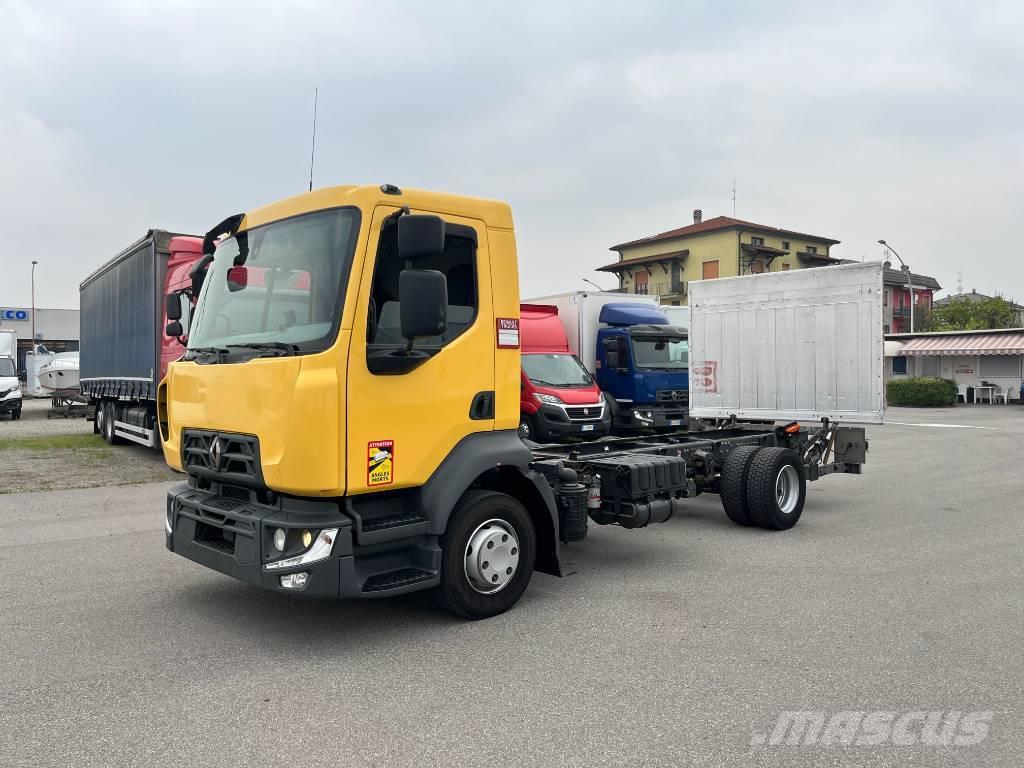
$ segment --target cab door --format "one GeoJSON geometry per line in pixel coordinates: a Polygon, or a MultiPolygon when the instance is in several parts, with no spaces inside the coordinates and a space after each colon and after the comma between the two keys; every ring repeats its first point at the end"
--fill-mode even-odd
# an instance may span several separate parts
{"type": "Polygon", "coordinates": [[[457,443],[472,433],[494,430],[494,373],[495,333],[486,227],[480,221],[440,214],[446,225],[445,250],[439,257],[410,265],[417,269],[435,269],[445,274],[448,290],[448,328],[443,336],[415,341],[415,348],[429,351],[431,357],[405,373],[371,373],[367,355],[389,349],[405,349],[406,342],[400,335],[398,277],[404,265],[393,257],[397,246],[395,208],[382,206],[375,209],[362,273],[349,357],[347,410],[348,490],[353,494],[422,486],[457,443]]]}

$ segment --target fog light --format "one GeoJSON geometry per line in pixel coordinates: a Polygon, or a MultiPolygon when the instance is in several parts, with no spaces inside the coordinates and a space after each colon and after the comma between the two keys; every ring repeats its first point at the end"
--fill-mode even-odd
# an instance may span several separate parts
{"type": "Polygon", "coordinates": [[[275,530],[273,537],[273,542],[275,549],[280,552],[284,550],[286,542],[286,533],[284,529],[279,528],[275,530]]]}
{"type": "Polygon", "coordinates": [[[298,573],[283,575],[280,578],[281,587],[288,589],[300,589],[304,587],[308,580],[308,572],[300,572],[298,573]]]}
{"type": "Polygon", "coordinates": [[[305,549],[308,549],[312,543],[313,539],[312,534],[309,530],[303,530],[301,536],[302,544],[305,549]]]}

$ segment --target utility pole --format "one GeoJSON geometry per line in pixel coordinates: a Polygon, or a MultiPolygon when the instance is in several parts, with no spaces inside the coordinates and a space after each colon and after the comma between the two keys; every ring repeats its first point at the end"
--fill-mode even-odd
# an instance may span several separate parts
{"type": "Polygon", "coordinates": [[[895,250],[885,240],[879,239],[878,243],[883,245],[887,250],[895,255],[900,262],[902,271],[904,272],[907,278],[908,288],[910,295],[910,332],[914,333],[914,294],[912,284],[910,269],[895,250]]]}
{"type": "Polygon", "coordinates": [[[38,262],[34,260],[32,261],[31,278],[31,350],[34,356],[35,355],[36,349],[36,332],[35,328],[36,314],[34,295],[34,276],[35,268],[38,262]]]}

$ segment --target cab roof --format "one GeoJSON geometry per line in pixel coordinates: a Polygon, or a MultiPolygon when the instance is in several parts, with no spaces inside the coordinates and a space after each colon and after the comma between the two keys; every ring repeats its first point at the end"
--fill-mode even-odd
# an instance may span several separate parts
{"type": "Polygon", "coordinates": [[[344,186],[326,187],[286,198],[252,210],[246,213],[239,227],[239,232],[276,221],[311,212],[346,206],[353,206],[367,212],[379,205],[396,207],[407,206],[413,211],[452,215],[482,220],[488,228],[511,230],[513,226],[510,206],[504,202],[482,198],[416,189],[402,189],[392,185],[378,185],[344,186]]]}

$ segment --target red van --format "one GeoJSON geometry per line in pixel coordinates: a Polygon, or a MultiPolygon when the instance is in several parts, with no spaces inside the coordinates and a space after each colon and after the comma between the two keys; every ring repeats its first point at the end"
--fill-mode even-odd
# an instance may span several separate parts
{"type": "Polygon", "coordinates": [[[611,416],[601,391],[592,377],[579,360],[569,352],[568,342],[555,305],[522,304],[520,315],[521,353],[521,413],[519,429],[520,437],[536,442],[550,442],[569,437],[589,439],[610,434],[611,416]]]}

